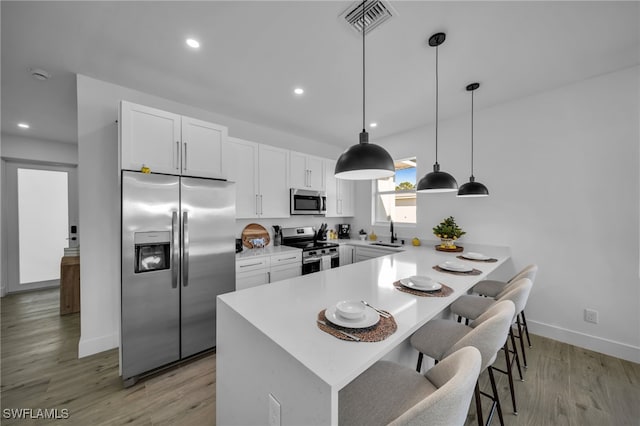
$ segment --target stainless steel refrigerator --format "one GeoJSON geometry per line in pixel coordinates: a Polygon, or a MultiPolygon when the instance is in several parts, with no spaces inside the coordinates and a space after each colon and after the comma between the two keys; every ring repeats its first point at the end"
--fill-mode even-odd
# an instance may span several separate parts
{"type": "Polygon", "coordinates": [[[216,343],[216,296],[235,289],[235,191],[232,183],[216,180],[122,171],[122,251],[121,274],[121,356],[122,376],[125,386],[133,385],[142,374],[214,347],[216,343]]]}

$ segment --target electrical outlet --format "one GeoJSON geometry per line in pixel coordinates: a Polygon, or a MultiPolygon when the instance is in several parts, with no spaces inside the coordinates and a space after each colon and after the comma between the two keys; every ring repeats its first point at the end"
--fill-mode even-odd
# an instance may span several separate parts
{"type": "Polygon", "coordinates": [[[584,312],[584,321],[595,324],[598,324],[598,311],[591,309],[585,309],[584,312]]]}
{"type": "Polygon", "coordinates": [[[280,404],[276,398],[270,393],[269,396],[269,423],[268,421],[269,426],[281,426],[281,414],[280,410],[281,408],[280,404]]]}

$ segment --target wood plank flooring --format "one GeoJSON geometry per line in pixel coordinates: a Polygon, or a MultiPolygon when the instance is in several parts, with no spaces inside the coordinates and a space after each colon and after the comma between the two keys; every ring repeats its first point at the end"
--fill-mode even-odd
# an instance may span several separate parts
{"type": "MultiPolygon", "coordinates": [[[[60,317],[58,289],[11,295],[1,299],[1,375],[0,398],[1,408],[68,409],[69,418],[58,420],[23,420],[0,418],[1,425],[36,425],[49,424],[72,425],[215,425],[215,353],[156,375],[127,389],[123,388],[118,373],[118,351],[114,350],[77,360],[77,348],[79,336],[79,313],[60,317]]],[[[496,372],[506,425],[616,425],[640,426],[640,365],[532,335],[533,346],[527,353],[529,368],[524,370],[525,382],[515,381],[519,416],[512,415],[507,378],[496,372]]],[[[475,406],[471,405],[466,424],[475,425],[475,406]]],[[[482,389],[490,389],[486,373],[481,378],[482,389]]],[[[488,399],[484,405],[485,418],[489,407],[488,399]]],[[[496,365],[503,365],[503,359],[499,358],[496,365]]],[[[492,425],[499,424],[496,414],[492,425]]]]}

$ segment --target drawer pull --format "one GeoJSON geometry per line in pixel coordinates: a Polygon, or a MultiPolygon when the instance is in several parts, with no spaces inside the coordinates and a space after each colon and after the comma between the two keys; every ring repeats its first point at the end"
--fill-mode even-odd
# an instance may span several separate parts
{"type": "Polygon", "coordinates": [[[293,257],[291,257],[282,259],[278,259],[278,261],[293,260],[297,259],[296,258],[295,256],[293,257]]]}
{"type": "Polygon", "coordinates": [[[247,267],[260,265],[263,263],[261,262],[257,262],[259,263],[255,263],[244,265],[240,265],[240,269],[241,268],[247,267]]]}

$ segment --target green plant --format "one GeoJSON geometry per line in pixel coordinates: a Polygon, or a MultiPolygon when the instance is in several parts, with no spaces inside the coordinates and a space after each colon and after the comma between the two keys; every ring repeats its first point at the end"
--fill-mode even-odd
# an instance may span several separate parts
{"type": "Polygon", "coordinates": [[[433,228],[433,232],[437,237],[442,238],[450,238],[455,240],[465,234],[466,232],[464,231],[457,225],[453,216],[451,216],[443,220],[438,226],[433,228]]]}

